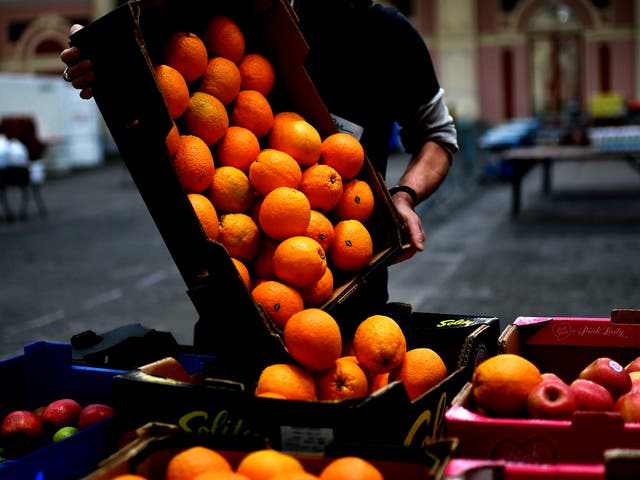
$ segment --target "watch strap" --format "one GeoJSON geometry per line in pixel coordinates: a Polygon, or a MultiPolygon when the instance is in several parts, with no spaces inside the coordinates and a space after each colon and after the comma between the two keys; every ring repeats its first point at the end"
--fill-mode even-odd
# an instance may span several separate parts
{"type": "Polygon", "coordinates": [[[398,192],[404,192],[408,194],[411,198],[414,207],[418,202],[418,197],[416,191],[412,188],[408,186],[404,185],[397,185],[389,189],[389,192],[391,196],[398,192]]]}

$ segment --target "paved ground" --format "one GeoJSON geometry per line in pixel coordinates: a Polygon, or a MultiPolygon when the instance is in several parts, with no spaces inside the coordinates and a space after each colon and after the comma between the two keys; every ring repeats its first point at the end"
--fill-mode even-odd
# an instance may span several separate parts
{"type": "MultiPolygon", "coordinates": [[[[568,164],[554,170],[554,188],[551,195],[543,198],[540,191],[540,172],[534,172],[524,181],[523,212],[517,219],[510,216],[510,187],[504,183],[478,183],[477,168],[455,170],[435,200],[421,207],[428,236],[425,252],[391,269],[391,299],[411,303],[416,311],[499,316],[503,326],[520,315],[563,316],[608,316],[611,308],[640,308],[640,175],[623,162],[568,164]]],[[[68,341],[72,334],[91,329],[99,333],[133,322],[172,333],[181,344],[191,344],[197,314],[186,294],[186,286],[126,169],[117,159],[98,169],[83,171],[48,181],[41,191],[49,209],[48,219],[38,219],[32,203],[29,221],[9,224],[0,222],[0,359],[21,352],[24,344],[35,340],[68,341]]],[[[405,157],[398,154],[392,162],[388,183],[392,183],[405,157]]],[[[471,159],[462,157],[458,165],[471,159]]]]}

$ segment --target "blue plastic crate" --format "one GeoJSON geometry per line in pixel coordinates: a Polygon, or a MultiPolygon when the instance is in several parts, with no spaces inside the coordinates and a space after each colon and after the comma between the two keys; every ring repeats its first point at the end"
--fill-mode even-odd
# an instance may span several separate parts
{"type": "MultiPolygon", "coordinates": [[[[71,345],[41,341],[25,345],[24,354],[0,361],[0,380],[2,384],[0,391],[0,414],[2,418],[12,410],[21,409],[33,410],[60,398],[73,398],[83,406],[92,403],[112,404],[111,378],[123,371],[73,365],[71,345]]],[[[93,471],[101,460],[117,449],[116,419],[112,418],[101,422],[57,443],[43,446],[21,457],[0,462],[0,480],[68,480],[82,477],[93,471]]]]}

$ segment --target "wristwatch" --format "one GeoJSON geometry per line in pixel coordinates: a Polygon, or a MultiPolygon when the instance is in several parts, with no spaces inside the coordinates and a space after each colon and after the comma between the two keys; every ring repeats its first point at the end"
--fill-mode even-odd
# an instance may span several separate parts
{"type": "Polygon", "coordinates": [[[412,188],[408,186],[404,185],[397,185],[389,189],[389,192],[391,196],[398,192],[404,192],[408,194],[411,198],[413,206],[416,206],[418,202],[418,197],[416,191],[412,188]]]}

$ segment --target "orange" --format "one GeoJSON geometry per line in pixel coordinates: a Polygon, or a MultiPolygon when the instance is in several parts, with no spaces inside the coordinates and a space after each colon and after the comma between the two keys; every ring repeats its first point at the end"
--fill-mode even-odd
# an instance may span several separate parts
{"type": "Polygon", "coordinates": [[[296,365],[291,364],[277,363],[265,367],[260,373],[255,391],[255,395],[260,395],[265,392],[279,393],[289,400],[315,400],[316,396],[313,376],[307,371],[296,365]]]}
{"type": "Polygon", "coordinates": [[[286,323],[284,330],[284,343],[291,356],[300,364],[313,371],[318,371],[330,368],[341,355],[342,349],[341,331],[337,322],[330,314],[321,309],[315,308],[309,308],[293,314],[286,323]]]}
{"type": "Polygon", "coordinates": [[[334,287],[334,282],[333,275],[330,268],[326,268],[322,277],[315,283],[307,287],[301,288],[301,294],[303,299],[304,305],[306,308],[319,306],[331,297],[334,287]]]}
{"type": "Polygon", "coordinates": [[[304,120],[298,120],[290,119],[288,120],[274,123],[268,137],[268,145],[272,148],[283,151],[290,154],[303,167],[310,166],[319,161],[322,141],[319,133],[311,124],[304,120]]]}
{"type": "Polygon", "coordinates": [[[321,472],[319,476],[320,480],[383,480],[383,476],[379,470],[370,462],[360,457],[352,456],[344,456],[331,461],[321,472]]]}
{"type": "Polygon", "coordinates": [[[319,400],[338,400],[348,398],[362,398],[367,396],[369,388],[367,376],[358,363],[347,357],[342,357],[335,360],[334,364],[327,369],[316,374],[316,392],[319,400]]]}
{"type": "Polygon", "coordinates": [[[218,141],[215,146],[215,154],[216,162],[221,166],[233,166],[247,173],[252,162],[256,159],[260,152],[261,148],[259,141],[253,132],[245,128],[237,126],[230,126],[227,130],[223,138],[218,141]]]}
{"type": "Polygon", "coordinates": [[[261,243],[261,237],[259,229],[253,220],[247,215],[243,213],[228,213],[222,214],[219,218],[219,229],[218,240],[226,249],[231,257],[234,257],[244,262],[250,262],[256,257],[259,251],[261,243]]]}
{"type": "Polygon", "coordinates": [[[193,479],[201,473],[208,471],[232,471],[231,465],[220,453],[206,447],[199,446],[195,446],[186,449],[173,456],[168,462],[166,470],[166,480],[184,480],[193,479]]]}
{"type": "Polygon", "coordinates": [[[365,155],[364,150],[358,139],[346,133],[339,132],[326,137],[323,141],[321,147],[321,156],[319,162],[323,164],[329,165],[336,169],[345,181],[356,176],[363,167],[365,155]]]}
{"type": "Polygon", "coordinates": [[[343,193],[343,186],[341,177],[334,168],[326,165],[315,164],[307,168],[303,171],[299,188],[308,198],[312,208],[323,212],[327,212],[335,207],[341,198],[343,193]]]}
{"type": "Polygon", "coordinates": [[[231,256],[231,259],[239,274],[243,282],[247,288],[250,288],[251,284],[250,272],[245,264],[240,260],[231,256]]]}
{"type": "Polygon", "coordinates": [[[373,393],[381,388],[385,387],[389,382],[389,378],[390,372],[386,372],[374,375],[371,381],[370,393],[373,393]]]}
{"type": "Polygon", "coordinates": [[[447,377],[447,367],[439,354],[430,348],[423,347],[408,350],[402,363],[391,372],[390,371],[389,381],[401,380],[410,399],[413,400],[432,388],[447,377]]]}
{"type": "Polygon", "coordinates": [[[184,114],[189,102],[189,92],[187,84],[184,78],[176,69],[165,64],[161,64],[154,67],[155,78],[161,93],[164,99],[171,118],[176,119],[184,114]]]}
{"type": "Polygon", "coordinates": [[[178,148],[180,141],[180,133],[174,121],[170,130],[165,139],[167,150],[170,156],[173,156],[176,152],[178,148]]]}
{"type": "Polygon", "coordinates": [[[304,468],[301,462],[293,456],[273,449],[266,448],[248,453],[240,461],[236,469],[237,472],[246,476],[252,480],[270,480],[275,474],[286,471],[303,471],[304,468]]]}
{"type": "Polygon", "coordinates": [[[112,480],[147,480],[147,477],[135,474],[122,474],[112,477],[112,480]]]}
{"type": "Polygon", "coordinates": [[[253,186],[257,192],[264,196],[273,190],[278,187],[290,187],[296,189],[299,187],[302,177],[302,171],[295,159],[286,153],[273,149],[268,148],[261,151],[249,167],[249,178],[253,186]]]}
{"type": "Polygon", "coordinates": [[[283,395],[279,393],[273,392],[263,392],[255,396],[265,398],[280,399],[285,399],[287,398],[283,395]]]}
{"type": "Polygon", "coordinates": [[[270,279],[274,278],[273,265],[273,254],[278,244],[278,242],[265,236],[262,240],[261,249],[257,256],[254,260],[252,266],[254,276],[263,279],[270,279]]]}
{"type": "Polygon", "coordinates": [[[276,127],[278,123],[287,121],[292,120],[298,120],[305,121],[305,118],[297,112],[289,111],[280,111],[274,115],[274,127],[276,127]]]}
{"type": "Polygon", "coordinates": [[[366,268],[373,257],[373,243],[370,234],[365,226],[357,220],[343,220],[334,225],[334,239],[331,247],[328,253],[329,262],[335,269],[352,272],[366,268]]]}
{"type": "Polygon", "coordinates": [[[222,166],[215,169],[212,175],[211,184],[208,191],[209,197],[216,208],[219,212],[230,213],[240,213],[248,211],[253,202],[254,196],[254,190],[246,174],[237,168],[229,166],[222,166]]]}
{"type": "Polygon", "coordinates": [[[326,253],[328,251],[333,241],[334,235],[334,227],[329,218],[322,213],[316,210],[311,210],[309,223],[306,230],[305,235],[317,241],[326,253]]]}
{"type": "Polygon", "coordinates": [[[219,235],[219,220],[215,208],[208,198],[201,194],[193,193],[187,195],[193,209],[201,225],[203,230],[210,240],[217,240],[219,235]]]}
{"type": "Polygon", "coordinates": [[[241,89],[246,90],[256,90],[266,97],[271,91],[274,85],[275,79],[275,71],[270,61],[264,56],[258,53],[248,53],[242,59],[238,65],[241,76],[241,89]]]}
{"type": "Polygon", "coordinates": [[[229,118],[224,105],[215,97],[203,92],[194,92],[190,97],[188,103],[187,108],[184,114],[184,123],[186,128],[189,132],[202,138],[208,146],[212,146],[224,136],[229,125],[229,118]]]}
{"type": "Polygon", "coordinates": [[[294,314],[303,310],[304,306],[303,300],[299,291],[295,288],[275,280],[268,280],[258,284],[251,292],[256,303],[261,306],[264,311],[279,328],[284,328],[289,318],[294,314]]]}
{"type": "Polygon", "coordinates": [[[319,477],[311,473],[304,471],[288,471],[284,472],[281,472],[273,476],[270,480],[318,480],[319,477]]]}
{"type": "Polygon", "coordinates": [[[375,200],[373,192],[369,184],[363,180],[357,179],[352,179],[345,182],[343,186],[343,192],[335,207],[332,211],[333,216],[338,220],[353,219],[358,220],[363,223],[367,221],[373,213],[375,205],[375,200]]]}
{"type": "Polygon", "coordinates": [[[354,354],[361,365],[366,371],[374,375],[391,371],[401,364],[406,354],[406,341],[403,331],[396,321],[390,317],[383,315],[371,315],[361,322],[356,329],[353,339],[353,346],[354,354]]]}
{"type": "Polygon", "coordinates": [[[246,45],[244,35],[241,29],[234,20],[225,16],[219,15],[211,18],[205,27],[203,35],[203,40],[207,48],[210,57],[220,56],[228,59],[237,64],[244,56],[246,45]]]}
{"type": "Polygon", "coordinates": [[[203,192],[210,186],[215,167],[213,158],[209,149],[205,142],[195,135],[181,135],[177,150],[172,159],[172,164],[181,185],[186,193],[199,193],[203,192]]]}
{"type": "Polygon", "coordinates": [[[214,57],[209,60],[200,82],[199,90],[212,95],[222,102],[225,106],[230,104],[237,96],[240,90],[240,81],[241,83],[240,71],[235,63],[223,57],[214,57]]]}
{"type": "Polygon", "coordinates": [[[472,376],[472,395],[475,406],[491,415],[500,416],[519,416],[523,414],[526,408],[526,399],[532,388],[542,380],[541,372],[532,362],[521,356],[513,354],[499,354],[485,360],[477,365],[472,376]]]}
{"type": "Polygon", "coordinates": [[[275,276],[283,282],[299,288],[304,288],[314,284],[323,276],[327,267],[324,249],[314,240],[304,236],[294,236],[285,239],[275,249],[273,256],[273,267],[275,276]]]}
{"type": "Polygon", "coordinates": [[[205,44],[195,33],[179,31],[171,34],[165,44],[163,54],[164,62],[181,73],[187,83],[193,82],[202,76],[206,68],[208,60],[208,55],[205,44]]]}
{"type": "Polygon", "coordinates": [[[266,136],[272,127],[274,120],[273,112],[271,106],[265,96],[256,90],[242,90],[237,96],[235,101],[231,108],[231,124],[241,126],[249,129],[258,137],[266,136]]]}
{"type": "Polygon", "coordinates": [[[278,187],[266,195],[262,201],[258,214],[259,220],[259,224],[265,234],[269,237],[276,240],[282,240],[293,236],[304,235],[307,229],[309,223],[311,209],[308,200],[304,194],[298,190],[290,187],[278,187]]]}
{"type": "Polygon", "coordinates": [[[249,477],[232,471],[208,471],[200,474],[196,476],[193,480],[251,480],[249,477]]]}

